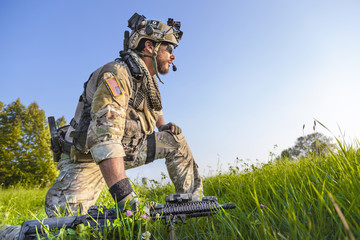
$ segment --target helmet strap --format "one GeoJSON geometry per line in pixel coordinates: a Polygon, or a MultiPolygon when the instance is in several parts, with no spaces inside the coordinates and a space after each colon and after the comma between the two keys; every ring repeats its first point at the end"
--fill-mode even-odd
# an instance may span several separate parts
{"type": "Polygon", "coordinates": [[[152,55],[153,61],[153,67],[155,71],[156,76],[161,83],[164,84],[160,78],[158,72],[157,62],[156,59],[158,53],[159,47],[160,49],[161,42],[157,42],[155,46],[153,56],[152,55]]]}
{"type": "Polygon", "coordinates": [[[158,42],[156,44],[155,43],[154,52],[152,56],[150,55],[144,54],[140,52],[136,52],[139,56],[144,57],[148,57],[153,59],[153,66],[155,74],[159,81],[163,84],[164,84],[160,78],[158,72],[157,63],[156,59],[161,43],[162,42],[158,42]]]}

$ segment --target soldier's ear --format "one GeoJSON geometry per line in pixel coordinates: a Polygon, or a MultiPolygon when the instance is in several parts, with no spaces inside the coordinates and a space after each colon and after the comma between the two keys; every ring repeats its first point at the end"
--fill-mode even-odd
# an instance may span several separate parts
{"type": "Polygon", "coordinates": [[[152,54],[154,51],[154,46],[152,42],[148,40],[148,41],[145,42],[145,46],[144,50],[145,50],[152,54]]]}

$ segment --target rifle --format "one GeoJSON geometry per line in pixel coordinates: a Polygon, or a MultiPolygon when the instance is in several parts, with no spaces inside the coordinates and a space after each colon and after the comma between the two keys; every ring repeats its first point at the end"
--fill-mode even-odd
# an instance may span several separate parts
{"type": "Polygon", "coordinates": [[[217,196],[207,196],[203,197],[201,201],[192,201],[192,194],[171,194],[166,196],[165,200],[168,204],[154,206],[150,211],[150,215],[152,219],[156,219],[160,218],[164,220],[166,224],[169,224],[170,236],[170,240],[176,239],[175,234],[176,228],[175,224],[178,223],[179,218],[184,225],[187,218],[201,217],[208,216],[208,217],[217,213],[222,209],[233,209],[236,207],[231,203],[220,205],[217,201],[217,196]]]}
{"type": "MultiPolygon", "coordinates": [[[[155,206],[149,208],[148,215],[153,219],[164,219],[166,224],[169,224],[170,234],[170,238],[171,240],[175,239],[175,232],[176,228],[174,224],[178,223],[178,218],[184,223],[187,218],[210,216],[216,214],[222,209],[232,209],[236,207],[231,203],[220,205],[217,201],[217,197],[211,196],[203,197],[201,201],[192,201],[192,194],[172,194],[165,197],[167,204],[158,204],[155,206]]],[[[88,225],[94,228],[105,228],[108,222],[114,223],[115,219],[119,218],[119,214],[115,208],[109,209],[104,206],[91,206],[89,209],[87,214],[79,216],[73,216],[52,218],[24,221],[20,229],[19,240],[26,240],[37,239],[37,234],[45,236],[44,226],[51,230],[57,227],[59,231],[62,228],[69,229],[67,228],[76,229],[77,225],[81,224],[88,225]]]]}

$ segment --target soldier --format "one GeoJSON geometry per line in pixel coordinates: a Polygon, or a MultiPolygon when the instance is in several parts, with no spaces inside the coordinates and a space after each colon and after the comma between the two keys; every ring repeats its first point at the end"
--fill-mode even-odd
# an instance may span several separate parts
{"type": "MultiPolygon", "coordinates": [[[[84,85],[84,91],[80,98],[74,117],[69,126],[59,130],[61,151],[54,154],[57,167],[60,171],[55,183],[47,192],[45,203],[45,209],[48,217],[56,217],[60,211],[68,215],[71,211],[74,215],[86,213],[89,207],[95,203],[103,187],[106,183],[113,198],[118,204],[119,209],[122,209],[127,201],[135,210],[137,206],[137,199],[130,182],[126,175],[125,170],[148,164],[157,159],[165,158],[169,175],[177,193],[192,193],[195,200],[200,198],[202,191],[202,182],[193,156],[180,128],[172,123],[165,123],[162,111],[162,103],[158,86],[155,76],[161,81],[158,73],[164,75],[168,73],[170,66],[175,59],[174,50],[181,38],[180,23],[169,19],[167,24],[156,20],[146,20],[144,16],[135,13],[129,20],[129,27],[132,31],[129,37],[127,30],[124,41],[124,51],[120,51],[120,58],[101,67],[91,74],[89,79],[84,85]],[[156,126],[160,132],[154,132],[156,126]]],[[[0,231],[0,239],[17,239],[20,227],[4,225],[0,231]]],[[[177,67],[173,66],[174,72],[177,67]]]]}
{"type": "Polygon", "coordinates": [[[94,205],[105,183],[106,183],[112,196],[121,210],[126,201],[136,209],[137,199],[130,182],[124,170],[150,163],[156,159],[165,158],[169,175],[177,193],[192,193],[198,200],[202,191],[202,182],[193,156],[180,128],[172,123],[165,124],[162,109],[162,102],[155,74],[161,82],[158,72],[163,75],[168,74],[170,66],[175,59],[174,50],[181,38],[180,23],[169,19],[167,24],[156,20],[146,20],[144,16],[135,13],[129,20],[129,27],[132,31],[130,35],[125,33],[124,50],[120,52],[120,58],[101,67],[91,74],[90,78],[84,85],[84,91],[80,98],[75,115],[70,124],[65,134],[65,140],[62,144],[63,151],[58,163],[59,175],[54,184],[49,190],[46,196],[45,208],[48,216],[53,218],[59,211],[72,212],[76,215],[79,211],[83,213],[92,205],[94,205]],[[154,132],[156,126],[160,132],[154,132]]]}

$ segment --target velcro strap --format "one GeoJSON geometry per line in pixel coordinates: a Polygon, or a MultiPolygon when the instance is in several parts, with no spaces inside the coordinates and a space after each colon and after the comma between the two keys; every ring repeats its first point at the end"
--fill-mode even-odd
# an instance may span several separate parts
{"type": "Polygon", "coordinates": [[[155,132],[151,133],[153,134],[147,135],[147,156],[145,164],[147,164],[153,162],[155,159],[156,145],[155,136],[155,132]]]}
{"type": "Polygon", "coordinates": [[[74,118],[73,118],[70,123],[71,126],[75,129],[77,129],[78,124],[74,118]]]}

